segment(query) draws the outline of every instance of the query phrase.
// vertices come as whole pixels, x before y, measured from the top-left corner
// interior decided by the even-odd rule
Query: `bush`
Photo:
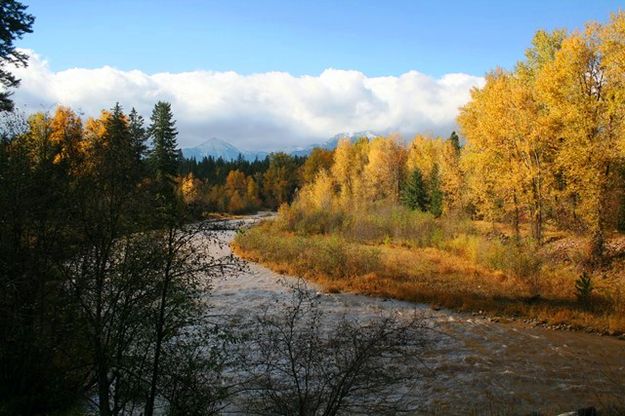
[[[583,304],[588,305],[590,301],[592,295],[593,287],[591,276],[587,272],[583,272],[575,282],[576,295],[579,302]]]
[[[276,220],[276,224],[281,230],[293,232],[303,235],[328,234],[340,230],[344,221],[345,214],[339,209],[325,210],[316,209],[308,210],[298,204],[294,204],[291,206],[284,204],[278,209],[278,217]]]
[[[364,247],[346,242],[344,238],[337,236],[313,236],[309,237],[286,235],[271,229],[272,223],[264,223],[257,227],[252,228],[241,234],[237,235],[236,243],[246,252],[262,252],[264,259],[271,262],[280,263],[287,263],[291,265],[293,273],[306,274],[312,273],[334,278],[346,278],[371,273],[380,269],[380,251],[373,247]]]

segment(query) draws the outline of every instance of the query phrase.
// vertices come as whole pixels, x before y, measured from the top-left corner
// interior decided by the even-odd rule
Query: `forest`
[[[614,13],[606,24],[590,23],[581,31],[537,31],[525,55],[513,69],[494,68],[459,111],[456,130],[445,137],[384,135],[375,138],[341,139],[334,150],[315,148],[304,158],[276,151],[263,160],[183,159],[172,103],[156,99],[148,121],[134,108],[115,103],[92,118],[62,104],[49,111],[25,113],[15,107],[10,93],[20,82],[6,67],[27,65],[28,57],[12,43],[31,31],[34,18],[18,0],[1,4],[0,57],[0,249],[0,415],[203,415],[232,414],[336,415],[405,414],[431,404],[421,396],[409,403],[403,393],[428,384],[433,372],[423,363],[447,346],[421,314],[383,313],[369,308],[358,318],[325,314],[321,307],[336,307],[335,293],[364,294],[366,301],[391,298],[429,305],[426,310],[467,312],[495,323],[516,323],[625,338],[625,12]],[[285,301],[276,297],[259,312],[243,304],[244,316],[227,316],[212,296],[217,286],[244,274],[267,293],[256,264],[310,281],[312,291],[300,278]],[[610,411],[602,414],[623,414],[623,395],[610,393]],[[510,414],[496,400],[491,408],[463,414]],[[623,392],[622,379],[616,379],[614,391]],[[264,219],[249,214],[271,210]],[[351,297],[347,307],[362,310]]]
[[[0,248],[0,269],[3,288],[0,307],[0,415],[83,414],[116,415],[214,415],[233,407],[247,414],[271,414],[296,411],[300,414],[396,413],[406,405],[390,399],[390,388],[411,379],[382,361],[386,355],[416,358],[421,344],[418,319],[400,320],[387,316],[363,326],[343,319],[329,327],[323,320],[318,305],[305,288],[294,288],[291,299],[273,307],[275,315],[251,315],[246,325],[219,321],[211,310],[212,284],[227,277],[233,279],[248,268],[245,262],[231,255],[219,255],[223,234],[242,226],[208,213],[199,191],[206,182],[180,172],[196,162],[180,160],[175,123],[169,102],[157,102],[147,127],[134,110],[127,115],[119,104],[84,122],[70,108],[58,107],[53,116],[38,112],[24,120],[19,112],[4,114],[0,158]],[[299,160],[279,153],[258,164],[206,160],[199,164],[233,166],[215,192],[231,204],[234,198],[245,198],[255,181],[243,172],[259,165],[267,169],[257,171],[267,193],[254,193],[259,205],[287,201],[294,191]],[[298,355],[286,355],[285,345],[298,350]],[[276,376],[275,371],[282,365],[288,377]],[[305,392],[299,386],[302,376],[308,380]],[[291,364],[300,370],[294,373],[286,371]]]
[[[581,31],[537,31],[523,59],[511,71],[498,68],[487,74],[484,87],[472,89],[470,101],[461,109],[457,120],[462,138],[454,132],[447,138],[417,136],[407,144],[398,135],[338,143],[330,168],[322,168],[299,191],[292,205],[281,205],[277,219],[237,237],[237,253],[283,271],[306,275],[331,291],[349,291],[429,303],[461,310],[478,311],[503,319],[522,317],[544,325],[592,330],[617,335],[625,331],[625,314],[623,269],[625,217],[625,13],[619,11],[605,24],[590,23]]]
[[[198,217],[208,213],[221,213],[240,214],[256,212],[261,209],[275,210],[282,204],[291,202],[298,188],[303,182],[306,169],[312,168],[303,166],[306,158],[292,156],[282,152],[272,153],[263,160],[247,161],[240,156],[237,160],[225,161],[220,158],[206,157],[199,161],[181,158],[179,172],[180,189],[187,204],[192,207]],[[316,148],[314,154],[321,152],[326,156],[330,153]]]

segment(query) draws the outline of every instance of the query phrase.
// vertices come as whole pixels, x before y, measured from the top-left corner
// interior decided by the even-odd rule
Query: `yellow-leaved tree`
[[[536,84],[539,95],[547,107],[550,127],[556,131],[560,141],[556,162],[560,167],[566,187],[578,196],[580,212],[591,235],[591,255],[596,258],[602,257],[604,247],[604,236],[608,214],[607,202],[616,164],[621,162],[623,133],[623,117],[622,56],[624,44],[614,40],[623,35],[623,14],[614,15],[609,25],[603,27],[597,24],[589,24],[584,31],[571,34],[563,42],[553,61],[545,64],[537,76]]]
[[[72,170],[77,166],[79,158],[81,157],[82,127],[82,122],[79,116],[68,107],[60,106],[56,108],[55,113],[50,122],[50,141],[52,145],[57,147],[58,151],[54,161],[56,163],[67,163]]]
[[[352,143],[349,139],[345,138],[340,140],[334,153],[334,163],[331,169],[331,173],[335,180],[339,188],[339,200],[342,205],[350,204],[353,200],[357,200],[363,198],[365,194],[366,188],[363,177],[365,167],[368,162],[369,142],[366,138],[360,139],[356,143]]]
[[[369,144],[368,162],[365,167],[363,173],[366,186],[366,196],[372,201],[386,199],[395,202],[399,201],[401,186],[405,177],[405,169],[406,151],[399,141],[399,137],[387,137],[389,138],[377,137]]]

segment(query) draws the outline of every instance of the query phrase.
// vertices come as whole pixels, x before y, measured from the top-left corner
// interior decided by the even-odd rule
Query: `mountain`
[[[348,132],[340,133],[334,136],[328,140],[323,144],[319,147],[329,150],[333,150],[337,147],[338,143],[341,139],[345,138],[349,139],[352,143],[363,137],[370,140],[374,138],[380,136],[372,131],[368,131],[352,132]]]
[[[317,147],[320,147],[327,150],[332,150],[337,147],[338,143],[341,139],[346,138],[352,142],[356,142],[359,138],[365,137],[368,139],[373,139],[379,135],[371,131],[361,131],[359,132],[346,132],[340,133],[334,136],[321,144],[315,144],[302,148],[297,148],[290,151],[289,154],[296,156],[305,156],[309,155],[312,150]]]
[[[212,138],[197,146],[182,149],[183,156],[188,159],[195,159],[199,161],[205,157],[211,156],[216,159],[221,158],[228,161],[235,160],[241,155],[245,159],[249,161],[264,159],[268,154],[267,152],[254,152],[242,150],[225,141],[216,138]]]
[[[248,151],[242,150],[223,140],[216,138],[212,138],[197,146],[182,149],[183,156],[188,159],[195,159],[199,161],[206,157],[221,158],[228,161],[235,160],[241,155],[246,160],[251,161],[264,159],[269,153],[261,151]],[[360,132],[346,132],[338,134],[320,144],[315,144],[304,147],[285,149],[283,151],[293,156],[308,156],[315,147],[320,147],[329,150],[333,150],[338,144],[340,139],[347,138],[353,142],[363,137],[370,139],[377,137],[378,135],[370,131],[362,131]]]

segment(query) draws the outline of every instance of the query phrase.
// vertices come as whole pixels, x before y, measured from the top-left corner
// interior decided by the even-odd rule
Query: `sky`
[[[135,107],[148,118],[151,106],[159,99],[170,101],[178,121],[180,145],[191,146],[216,136],[244,149],[268,150],[314,143],[345,131],[373,130],[381,133],[397,131],[404,135],[419,133],[447,136],[454,126],[458,108],[468,101],[470,88],[482,85],[484,73],[498,66],[510,69],[521,57],[538,29],[579,28],[588,20],[606,21],[610,13],[624,7],[624,2],[598,0],[450,1],[371,1],[339,0],[293,1],[107,0],[22,0],[36,18],[34,31],[16,44],[32,55],[29,69],[16,71],[23,81],[14,98],[26,112],[52,109],[57,104],[69,105],[90,117],[118,101],[126,108]]]

